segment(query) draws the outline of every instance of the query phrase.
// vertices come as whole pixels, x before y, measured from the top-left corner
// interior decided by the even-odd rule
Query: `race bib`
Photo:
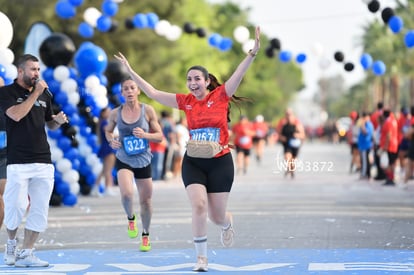
[[[244,136],[240,138],[239,141],[240,145],[248,145],[251,141],[251,137],[247,136]]]
[[[208,128],[202,128],[191,130],[190,131],[190,135],[192,140],[203,141],[208,141],[219,142],[220,138],[220,129],[218,128],[214,128],[210,127]]]
[[[149,147],[148,141],[147,139],[139,138],[136,137],[132,135],[131,136],[127,136],[123,138],[123,143],[125,152],[129,155],[134,155],[142,153],[148,150],[148,145]]]
[[[7,135],[5,131],[0,131],[0,149],[6,148],[7,146]]]
[[[294,147],[292,148],[296,148],[300,147],[301,143],[301,140],[300,139],[292,138],[294,139],[290,139],[289,142],[289,146]]]

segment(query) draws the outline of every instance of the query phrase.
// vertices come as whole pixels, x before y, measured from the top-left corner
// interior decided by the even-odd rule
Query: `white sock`
[[[7,242],[7,244],[14,245],[16,245],[17,241],[16,239],[8,239]]]
[[[196,253],[197,256],[202,256],[207,257],[207,236],[203,236],[201,237],[194,237],[193,240],[195,245]]]

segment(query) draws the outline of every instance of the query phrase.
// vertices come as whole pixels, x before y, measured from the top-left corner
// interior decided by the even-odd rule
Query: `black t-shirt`
[[[7,164],[13,164],[40,163],[52,163],[50,150],[45,129],[45,122],[52,120],[51,99],[43,93],[37,100],[28,114],[17,122],[13,120],[6,115],[7,149]],[[0,108],[5,113],[8,108],[21,103],[30,95],[30,91],[26,89],[14,82],[13,84],[6,86],[0,88]]]

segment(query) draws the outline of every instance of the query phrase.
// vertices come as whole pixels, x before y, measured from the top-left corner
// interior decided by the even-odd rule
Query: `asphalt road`
[[[219,242],[220,229],[210,222],[208,236],[210,273],[219,272],[254,274],[337,274],[387,274],[414,273],[414,183],[392,187],[382,186],[382,182],[359,180],[358,175],[349,173],[350,152],[347,144],[307,143],[301,149],[295,178],[284,177],[281,145],[273,145],[266,148],[265,157],[259,165],[253,156],[247,175],[237,175],[227,209],[233,213],[236,233],[235,246],[229,249],[223,249]],[[0,273],[9,274],[83,274],[182,274],[190,272],[194,261],[194,255],[191,230],[191,213],[185,191],[179,179],[154,182],[153,205],[154,209],[151,229],[152,251],[148,253],[138,252],[139,240],[127,238],[126,219],[118,196],[97,198],[80,196],[76,206],[50,208],[49,227],[46,232],[41,234],[36,246],[38,256],[50,261],[51,267],[44,269],[17,269],[0,265]],[[5,228],[0,231],[0,240],[6,242]],[[22,238],[22,229],[18,237]],[[138,212],[138,201],[135,205]]]

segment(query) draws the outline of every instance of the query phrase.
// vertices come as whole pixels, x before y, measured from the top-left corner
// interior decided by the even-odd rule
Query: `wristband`
[[[251,48],[248,52],[248,56],[249,55],[254,58],[255,56],[256,58],[257,52],[255,53],[254,54]]]

